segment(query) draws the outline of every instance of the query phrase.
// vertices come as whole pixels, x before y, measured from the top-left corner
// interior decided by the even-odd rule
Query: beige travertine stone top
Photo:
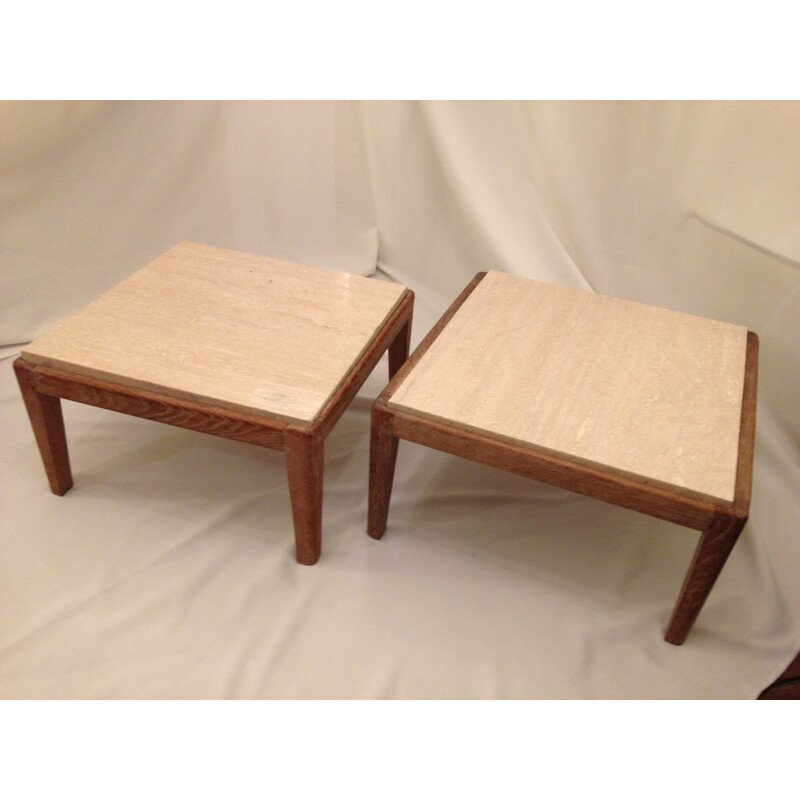
[[[731,503],[734,498],[747,337],[747,328],[497,272],[488,273],[388,401],[390,406],[570,458],[694,496]]]
[[[95,301],[23,349],[26,360],[169,395],[302,424],[310,424],[400,301],[405,286],[184,241],[146,266]]]

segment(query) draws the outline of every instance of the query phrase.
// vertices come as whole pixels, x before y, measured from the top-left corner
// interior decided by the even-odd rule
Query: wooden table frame
[[[393,312],[372,338],[367,347],[335,392],[308,426],[304,426],[183,399],[31,363],[20,356],[13,365],[52,491],[57,495],[64,495],[73,485],[60,400],[65,399],[285,452],[296,542],[297,562],[310,566],[319,559],[321,546],[322,495],[324,467],[324,441],[379,360],[388,349],[390,378],[395,375],[408,356],[414,299],[413,291],[405,290]]]
[[[380,540],[386,527],[399,439],[403,439],[515,473],[701,531],[701,536],[665,632],[665,641],[677,645],[684,642],[747,520],[750,502],[755,422],[758,346],[757,335],[748,331],[744,386],[734,502],[729,505],[701,500],[594,467],[444,423],[431,420],[390,407],[388,403],[396,389],[435,340],[486,273],[478,273],[393,378],[375,402],[372,411],[368,534]]]

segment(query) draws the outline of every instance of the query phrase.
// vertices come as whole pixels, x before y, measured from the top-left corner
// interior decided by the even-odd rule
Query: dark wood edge
[[[732,513],[738,517],[747,520],[751,497],[756,417],[759,342],[758,335],[748,331],[741,419],[735,494]]]
[[[718,509],[714,504],[680,495],[670,490],[646,484],[618,475],[519,445],[419,417],[381,405],[376,411],[391,415],[394,436],[589,496],[607,502],[698,530],[706,530]]]
[[[52,396],[206,433],[284,451],[286,434],[314,437],[327,435],[387,349],[406,324],[410,324],[413,313],[414,292],[406,289],[391,316],[375,336],[341,385],[308,427],[171,396],[150,390],[141,389],[29,362],[20,356],[14,364],[29,372],[32,384],[40,394]]]
[[[800,653],[798,653],[783,673],[771,684],[762,691],[758,698],[759,700],[800,699]]]
[[[309,426],[289,424],[289,430],[298,433],[302,432],[312,436],[327,436],[346,409],[383,355],[404,327],[412,322],[414,298],[413,291],[406,289],[391,316],[376,334],[347,376]]]
[[[800,700],[800,678],[783,681],[779,681],[762,691],[757,700]]]
[[[171,425],[279,450],[283,450],[283,433],[288,426],[285,422],[266,419],[206,404],[175,398],[151,391],[123,385],[28,362],[21,357],[15,362],[15,368],[28,370],[34,387],[40,394],[61,398]]]
[[[745,525],[745,520],[737,517],[728,509],[717,508],[709,525],[701,534],[665,630],[664,640],[669,644],[680,646],[685,642],[738,539]]]
[[[450,306],[444,314],[430,330],[378,397],[376,403],[385,404],[410,371],[436,339],[461,306],[485,276],[487,272],[479,272]]]
[[[14,371],[51,490],[55,495],[62,496],[73,486],[73,477],[71,471],[62,410],[60,398],[40,394],[35,388],[32,378],[32,369],[20,357],[13,362]]]

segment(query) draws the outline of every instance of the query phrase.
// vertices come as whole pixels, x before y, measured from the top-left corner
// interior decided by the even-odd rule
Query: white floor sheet
[[[695,532],[411,444],[401,443],[388,529],[381,542],[365,535],[369,405],[385,383],[385,359],[327,440],[323,549],[319,564],[304,568],[294,562],[291,514],[282,454],[72,403],[63,402],[76,486],[62,498],[50,494],[8,360],[0,368],[0,412],[4,421],[0,584],[3,596],[0,680],[5,698],[751,698],[778,675],[798,643],[797,588],[781,568],[797,557],[795,540],[786,535],[797,510],[788,479],[799,467],[770,436],[769,420],[760,420],[752,518],[684,647],[663,643],[663,629],[698,537]],[[419,329],[434,320],[417,317]]]

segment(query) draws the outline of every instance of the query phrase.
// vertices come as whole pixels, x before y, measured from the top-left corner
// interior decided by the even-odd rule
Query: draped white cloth
[[[800,103],[658,102],[7,102],[0,104],[0,304],[2,463],[0,534],[0,693],[12,698],[751,698],[774,679],[800,647],[800,354]],[[327,441],[322,560],[312,568],[296,565],[283,454],[64,402],[75,486],[63,499],[50,494],[10,366],[20,347],[174,244],[186,239],[362,274],[404,282],[417,293],[413,343],[417,343],[476,271],[496,269],[745,325],[760,336],[761,348],[753,501],[750,520],[684,647],[666,645],[661,635],[699,534],[692,531],[407,443],[401,444],[387,534],[379,543],[365,536],[370,403],[386,383],[385,362],[379,365]]]

